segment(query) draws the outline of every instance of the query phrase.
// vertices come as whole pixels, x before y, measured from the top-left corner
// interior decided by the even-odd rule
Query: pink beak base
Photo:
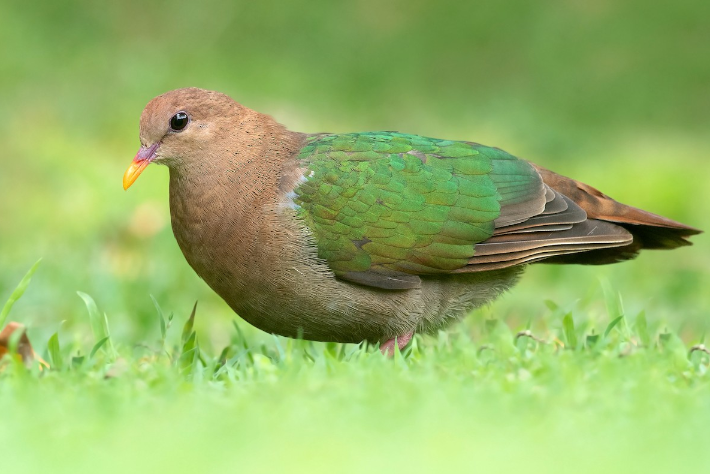
[[[135,157],[131,164],[124,174],[123,181],[123,187],[125,191],[132,185],[143,171],[155,158],[156,152],[160,143],[158,142],[148,147],[141,147]]]

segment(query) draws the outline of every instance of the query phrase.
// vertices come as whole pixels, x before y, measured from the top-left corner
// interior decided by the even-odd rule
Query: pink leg
[[[385,355],[392,357],[394,354],[395,341],[400,351],[410,342],[413,336],[413,332],[412,332],[390,339],[380,345],[380,351]]]

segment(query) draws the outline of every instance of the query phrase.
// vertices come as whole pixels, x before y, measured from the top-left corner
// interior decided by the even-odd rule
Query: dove
[[[294,338],[345,343],[378,342],[384,354],[406,347],[414,334],[435,331],[479,308],[514,286],[528,264],[609,264],[632,259],[643,249],[673,249],[691,244],[687,238],[702,231],[616,201],[589,185],[567,178],[496,148],[469,141],[455,141],[389,131],[309,134],[291,131],[267,115],[248,109],[223,93],[195,88],[170,91],[149,101],[140,118],[140,149],[122,179],[127,190],[151,162],[169,168],[169,197],[172,231],[189,265],[241,318],[263,331]]]

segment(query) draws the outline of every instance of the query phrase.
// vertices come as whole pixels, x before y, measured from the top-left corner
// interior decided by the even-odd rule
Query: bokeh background
[[[469,2],[459,0],[245,1],[96,1],[27,2],[0,0],[0,303],[4,301],[33,261],[44,259],[25,295],[15,306],[10,318],[25,323],[39,351],[57,330],[63,346],[91,348],[94,342],[80,291],[91,294],[110,322],[114,343],[126,354],[136,347],[135,376],[92,383],[79,373],[58,373],[12,389],[0,379],[0,459],[9,471],[14,458],[23,472],[54,470],[71,455],[79,472],[122,468],[118,458],[151,472],[264,470],[264,461],[276,462],[284,473],[292,468],[421,469],[429,472],[476,463],[483,471],[514,463],[517,470],[638,471],[706,470],[707,399],[699,382],[706,365],[686,381],[687,347],[703,340],[710,323],[710,236],[696,236],[693,246],[670,252],[646,252],[635,261],[606,267],[532,266],[514,290],[451,331],[473,335],[456,346],[420,360],[413,376],[379,359],[279,372],[264,361],[262,376],[222,394],[220,384],[187,385],[170,370],[139,361],[160,335],[151,294],[181,325],[198,299],[197,331],[204,351],[216,354],[233,334],[232,313],[187,266],[171,234],[167,195],[167,168],[150,167],[127,193],[121,189],[122,174],[138,149],[138,118],[149,99],[170,89],[193,86],[218,90],[303,132],[393,130],[490,144],[597,187],[616,199],[707,230],[710,207],[710,1],[568,0]],[[527,327],[548,340],[560,331],[562,313],[551,315],[552,302],[573,313],[577,326],[600,333],[609,321],[603,288],[620,293],[630,322],[643,309],[654,334],[667,328],[684,339],[672,376],[653,352],[625,363],[614,355],[600,359],[569,351],[532,360],[538,372],[481,363],[476,330],[484,319],[500,318],[514,332]],[[241,323],[254,347],[275,340]]]
[[[31,4],[4,0],[0,1],[0,295],[6,295],[37,257],[45,259],[28,293],[15,310],[41,340],[57,330],[61,320],[67,334],[85,321],[83,303],[75,293],[78,289],[92,295],[109,318],[116,337],[137,341],[155,329],[151,293],[168,309],[185,316],[196,299],[201,305],[200,327],[219,341],[233,315],[188,268],[171,234],[167,198],[167,168],[151,167],[128,193],[121,190],[121,175],[138,149],[138,119],[143,107],[152,97],[170,89],[191,86],[221,90],[251,108],[270,114],[292,129],[308,132],[394,130],[493,145],[595,186],[617,199],[704,229],[710,210],[710,37],[708,1],[681,0],[671,4],[638,0],[460,2],[395,1],[223,2],[127,1],[110,3],[74,0]],[[533,266],[516,290],[491,307],[494,314],[515,321],[535,318],[547,310],[542,300],[549,298],[565,306],[581,298],[600,300],[600,278],[622,293],[629,313],[645,307],[650,318],[704,332],[710,307],[710,240],[706,234],[693,239],[695,246],[672,252],[650,252],[631,263],[595,268]]]

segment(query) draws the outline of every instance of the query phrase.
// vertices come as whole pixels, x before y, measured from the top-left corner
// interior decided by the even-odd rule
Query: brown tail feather
[[[533,165],[540,174],[545,185],[538,197],[544,197],[544,208],[535,214],[528,211],[524,220],[510,219],[497,224],[493,235],[488,239],[475,245],[473,255],[466,266],[453,272],[460,273],[491,271],[529,263],[584,264],[607,264],[632,259],[643,249],[670,249],[692,244],[686,239],[702,231],[663,217],[617,202],[590,186]]]
[[[639,249],[671,249],[692,244],[686,239],[702,231],[652,213],[620,203],[591,186],[560,175],[536,165],[532,164],[541,175],[545,184],[568,197],[585,210],[590,218],[616,223],[627,229],[634,237],[634,243],[623,250],[630,255],[637,253]],[[601,255],[595,255],[595,251],[577,255],[578,259],[584,258],[590,262],[575,261],[574,263],[608,263],[603,260],[612,260],[614,251],[597,251]],[[602,253],[609,253],[609,258],[600,258]],[[551,264],[557,260],[565,260],[564,256],[560,259],[552,259],[548,260]],[[567,261],[563,263],[573,263]]]

